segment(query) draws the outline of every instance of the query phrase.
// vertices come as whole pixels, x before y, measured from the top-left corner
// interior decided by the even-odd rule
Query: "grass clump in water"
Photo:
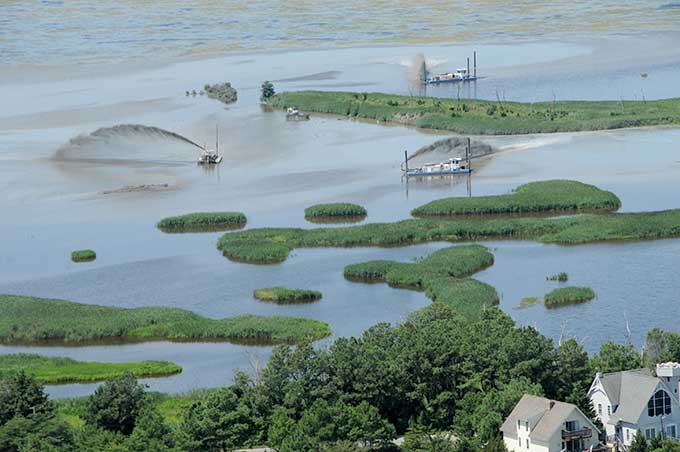
[[[158,223],[157,227],[164,232],[201,232],[222,231],[232,229],[241,229],[246,225],[247,219],[243,213],[237,212],[198,212],[183,215],[165,218]]]
[[[533,306],[537,304],[538,304],[539,300],[537,297],[526,297],[522,298],[520,303],[520,307],[524,308]]]
[[[571,180],[548,180],[521,185],[511,194],[491,196],[469,197],[455,197],[436,200],[415,209],[411,213],[416,217],[429,216],[439,216],[537,213],[592,211],[612,211],[620,208],[621,202],[615,194],[600,189],[594,186]]]
[[[268,102],[272,107],[282,109],[293,106],[305,111],[334,114],[351,118],[363,118],[426,128],[451,131],[462,134],[483,135],[498,135],[567,132],[611,129],[669,124],[680,124],[680,99],[668,99],[649,101],[557,101],[528,103],[467,99],[457,99],[394,95],[375,93],[335,92],[327,91],[299,91],[275,94]]]
[[[563,272],[547,277],[546,279],[550,281],[567,282],[569,278],[567,273]]]
[[[306,303],[316,301],[322,299],[322,293],[314,290],[298,289],[293,289],[281,287],[275,287],[271,288],[256,289],[253,294],[256,299],[282,304],[301,303]]]
[[[162,307],[124,308],[82,304],[61,300],[9,295],[0,295],[0,343],[10,344],[51,342],[72,344],[105,342],[110,341],[129,342],[165,339],[173,341],[222,341],[265,344],[301,342],[320,339],[330,334],[330,328],[326,323],[314,320],[294,317],[243,315],[219,320],[207,318],[183,309]]]
[[[316,204],[305,209],[305,217],[308,221],[320,223],[341,222],[355,222],[363,220],[367,215],[366,209],[360,205],[348,203],[330,203],[328,204]]]
[[[349,280],[369,282],[384,282],[393,287],[424,291],[430,299],[444,303],[453,307],[460,313],[470,318],[475,318],[483,307],[490,306],[499,303],[498,295],[493,287],[478,281],[464,278],[493,264],[493,255],[482,245],[469,245],[445,248],[413,263],[405,263],[390,261],[372,261],[346,266],[343,274]]]
[[[5,379],[22,370],[28,374],[33,376],[42,384],[84,383],[104,381],[119,377],[127,373],[132,373],[137,378],[168,376],[182,372],[181,367],[173,363],[165,361],[148,361],[117,363],[99,362],[83,362],[68,358],[43,356],[34,354],[23,354],[0,355],[0,380]]]
[[[591,288],[583,287],[567,287],[556,289],[549,293],[544,298],[544,305],[549,308],[561,306],[562,305],[579,303],[591,300],[595,298],[595,293]]]
[[[83,250],[76,250],[71,253],[71,260],[74,262],[88,262],[96,260],[96,252],[90,249],[85,249]]]

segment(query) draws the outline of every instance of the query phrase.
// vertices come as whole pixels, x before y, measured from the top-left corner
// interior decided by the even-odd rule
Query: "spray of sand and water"
[[[62,161],[95,160],[175,160],[184,161],[190,156],[190,152],[196,148],[203,149],[203,147],[191,140],[177,133],[156,127],[136,124],[122,124],[111,127],[102,127],[87,135],[79,135],[69,140],[69,142],[59,147],[54,155],[54,159]]]

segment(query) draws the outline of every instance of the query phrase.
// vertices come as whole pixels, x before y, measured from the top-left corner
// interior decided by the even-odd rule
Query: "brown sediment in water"
[[[145,192],[153,192],[168,191],[177,188],[167,183],[161,184],[150,184],[130,185],[115,189],[105,190],[100,191],[99,194],[103,195],[118,194],[128,193]]]

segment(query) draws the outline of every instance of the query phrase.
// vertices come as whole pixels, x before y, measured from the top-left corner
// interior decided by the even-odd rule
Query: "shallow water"
[[[398,168],[405,148],[411,152],[446,135],[316,115],[308,122],[288,123],[281,112],[263,112],[257,104],[262,73],[275,80],[277,89],[337,89],[415,93],[407,78],[409,60],[420,51],[443,68],[459,65],[472,46],[408,46],[394,48],[360,48],[228,56],[148,67],[56,66],[41,69],[0,67],[2,108],[0,112],[0,198],[2,249],[0,256],[0,293],[17,293],[116,306],[177,306],[216,318],[246,313],[296,315],[328,321],[336,336],[357,335],[379,321],[396,323],[429,302],[421,293],[347,282],[340,273],[345,264],[380,258],[408,260],[448,245],[439,243],[388,249],[299,249],[281,265],[261,266],[232,263],[214,248],[219,234],[164,234],[153,226],[162,217],[198,210],[238,210],[248,214],[248,228],[268,226],[318,227],[303,220],[303,208],[318,202],[349,201],[365,205],[370,222],[406,219],[411,209],[429,200],[454,195],[506,193],[523,182],[553,178],[574,178],[612,190],[622,198],[624,212],[677,208],[680,185],[680,128],[663,128],[539,136],[483,137],[504,151],[477,163],[469,185],[466,177],[403,182]],[[651,326],[677,330],[675,307],[680,285],[674,274],[680,263],[680,239],[651,242],[600,244],[566,247],[525,242],[491,242],[497,263],[478,276],[498,288],[502,308],[520,323],[534,325],[548,337],[575,336],[592,352],[605,340],[621,340],[625,312],[638,346]],[[484,60],[485,79],[466,87],[463,96],[525,100],[628,98],[677,96],[680,49],[666,45],[679,35],[670,34],[642,40],[610,37],[590,43],[583,40],[476,46]],[[235,345],[156,342],[139,344],[91,347],[0,347],[0,353],[25,351],[92,360],[168,359],[185,367],[182,375],[148,381],[153,389],[174,392],[228,383],[235,369],[249,370],[254,353],[265,361],[271,348]],[[139,123],[176,131],[199,143],[211,142],[218,122],[225,162],[211,171],[195,166],[193,147],[151,137],[127,136],[83,148],[75,161],[52,160],[55,151],[70,138],[119,123]],[[574,284],[593,286],[599,298],[589,303],[547,311],[542,305],[516,310],[522,296],[541,296],[557,285],[544,279],[547,275],[567,270]],[[253,301],[252,289],[280,285],[322,290],[324,299],[309,305],[281,306]],[[239,103],[226,106],[202,97],[185,97],[184,91],[227,79],[239,90]],[[166,191],[103,195],[103,191],[139,184],[169,184]],[[97,250],[97,261],[85,264],[70,263],[70,251],[86,247]],[[49,388],[56,396],[88,394],[94,385],[71,385]],[[426,94],[456,97],[458,88],[441,87]],[[657,316],[661,308],[673,315]],[[65,8],[86,3],[67,2]]]
[[[354,0],[342,2],[298,0],[294,6],[280,0],[268,0],[255,3],[217,0],[145,2],[122,0],[107,4],[90,0],[45,0],[38,2],[4,1],[0,9],[0,63],[38,63],[97,61],[110,61],[114,59],[174,57],[241,51],[417,43],[514,42],[539,38],[558,40],[568,38],[678,30],[680,8],[676,2],[661,0],[618,1],[614,0],[584,1],[551,0],[493,1],[434,0],[417,2],[403,0],[362,2]]]

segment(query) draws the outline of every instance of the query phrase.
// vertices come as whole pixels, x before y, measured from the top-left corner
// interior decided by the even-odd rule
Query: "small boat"
[[[470,139],[468,138],[467,142],[465,159],[459,158],[450,158],[446,161],[437,163],[427,163],[420,167],[412,168],[408,168],[408,155],[406,150],[405,152],[405,160],[401,167],[405,177],[431,176],[465,174],[471,173],[472,171],[470,163],[471,153]]]
[[[289,107],[286,112],[286,119],[295,121],[296,120],[309,120],[310,118],[309,114],[305,114],[300,112],[297,107]]]
[[[198,165],[211,164],[220,164],[223,158],[220,154],[219,156],[218,147],[219,146],[218,139],[218,129],[216,125],[216,142],[215,149],[210,149],[204,146],[204,147],[197,161]]]

